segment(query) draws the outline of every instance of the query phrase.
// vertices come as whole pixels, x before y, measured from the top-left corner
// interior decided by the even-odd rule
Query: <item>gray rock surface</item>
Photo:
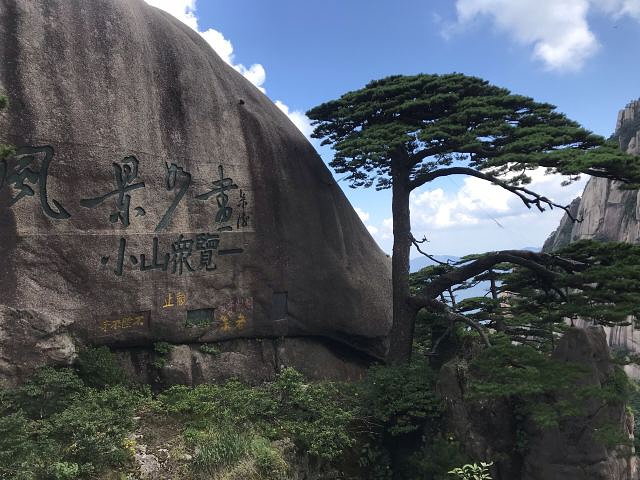
[[[607,447],[593,436],[603,426],[613,427],[624,438],[633,439],[633,417],[627,410],[624,402],[604,400],[595,396],[585,400],[583,414],[562,421],[557,428],[541,429],[529,419],[517,419],[516,402],[471,400],[467,396],[467,382],[465,362],[455,358],[443,366],[438,378],[438,391],[447,406],[446,418],[449,430],[462,442],[467,452],[474,461],[496,461],[493,471],[493,480],[634,480],[638,479],[637,458],[630,456],[631,449],[624,447]],[[603,327],[584,328],[570,328],[560,340],[552,356],[559,361],[575,363],[586,367],[586,374],[579,385],[593,387],[595,391],[614,380],[614,365],[611,360]],[[519,451],[514,447],[521,442],[526,431],[527,448]]]
[[[589,180],[581,197],[573,201],[570,208],[574,217],[583,219],[582,223],[575,223],[565,214],[558,228],[545,242],[543,250],[547,252],[555,251],[573,242],[583,239],[636,243],[640,243],[640,190],[621,190],[619,182],[594,177]],[[630,103],[619,112],[616,124],[615,135],[618,139],[621,147],[631,154],[640,155],[640,99]],[[611,348],[631,352],[640,352],[640,331],[630,326],[604,327],[608,343]],[[624,368],[630,377],[636,380],[640,380],[640,369],[635,365],[629,365]],[[589,326],[588,322],[578,321],[577,326]]]
[[[314,338],[283,338],[279,339],[237,339],[204,346],[199,344],[174,346],[168,354],[161,355],[147,349],[123,349],[117,352],[118,359],[129,377],[141,383],[153,385],[219,383],[233,378],[240,379],[253,385],[272,380],[278,372],[287,367],[293,367],[312,380],[359,380],[364,377],[368,363],[367,359],[354,355],[351,349],[335,342],[329,342]]]
[[[333,339],[372,357],[384,357],[391,323],[389,263],[310,144],[273,103],[216,55],[196,32],[140,0],[0,0],[0,87],[10,99],[10,110],[0,117],[0,141],[18,146],[18,156],[0,165],[0,309],[0,331],[0,380],[50,361],[66,362],[73,358],[75,344],[105,344],[114,347],[149,347],[156,341],[191,344],[240,339],[294,337]],[[317,368],[312,359],[304,358],[311,370]]]
[[[525,459],[522,480],[634,480],[638,478],[636,458],[630,456],[631,450],[624,447],[608,447],[596,440],[595,436],[599,430],[608,425],[614,426],[616,431],[633,441],[633,416],[627,412],[625,402],[605,401],[599,398],[586,399],[582,406],[586,414],[562,422],[560,427],[535,431]],[[589,386],[598,389],[613,381],[615,366],[611,361],[603,327],[591,327],[586,329],[572,328],[567,331],[558,344],[553,356],[556,360],[583,365],[588,369],[588,374],[581,381],[581,386]]]
[[[593,177],[588,182],[581,198],[575,200],[571,205],[572,214],[584,221],[574,224],[565,213],[557,230],[548,238],[543,247],[543,251],[554,251],[578,240],[587,239],[633,243],[640,243],[640,190],[621,190],[619,182]],[[622,148],[629,153],[636,155],[640,154],[640,99],[630,103],[619,112],[615,131]]]

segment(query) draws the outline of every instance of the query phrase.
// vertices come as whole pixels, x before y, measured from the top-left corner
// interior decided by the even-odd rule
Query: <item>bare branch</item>
[[[578,219],[571,214],[569,205],[564,206],[556,203],[547,197],[539,194],[521,186],[512,185],[492,175],[474,169],[469,167],[451,167],[435,170],[435,171],[418,174],[410,184],[410,189],[412,190],[439,177],[460,174],[467,175],[488,181],[511,192],[520,198],[527,208],[534,206],[543,213],[547,207],[551,209],[556,208],[562,209],[568,216],[572,222],[582,222],[584,219]]]
[[[482,326],[471,319],[463,315],[452,311],[446,304],[436,300],[430,299],[424,307],[428,307],[431,311],[439,313],[445,316],[451,323],[463,323],[477,331],[479,334],[481,339],[485,346],[490,347],[491,344]]]
[[[559,267],[569,273],[582,270],[588,266],[584,263],[544,253],[539,253],[522,250],[506,250],[486,254],[473,261],[454,269],[435,278],[425,286],[419,295],[410,298],[409,302],[416,308],[421,308],[452,286],[474,277],[488,270],[499,263],[509,263],[519,265],[530,269],[543,279],[552,284],[559,274],[548,268],[554,266]]]
[[[431,260],[436,263],[442,265],[449,265],[449,263],[447,262],[443,262],[437,259],[433,256],[425,252],[420,248],[420,244],[425,243],[428,241],[425,236],[422,240],[418,241],[412,234],[410,234],[410,238],[417,251]]]

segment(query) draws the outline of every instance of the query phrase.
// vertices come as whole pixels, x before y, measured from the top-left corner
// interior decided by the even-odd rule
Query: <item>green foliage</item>
[[[93,387],[100,388],[122,384],[125,378],[124,372],[107,346],[97,348],[89,347],[80,352],[76,361],[75,366],[79,376],[85,384]]]
[[[370,186],[375,182],[377,188],[388,188],[392,185],[391,171],[403,162],[410,167],[409,181],[419,184],[423,175],[451,165],[465,166],[478,170],[493,169],[499,175],[514,171],[513,183],[529,183],[526,171],[543,165],[556,172],[574,175],[605,164],[613,167],[612,157],[619,159],[627,157],[618,150],[593,151],[594,147],[604,143],[604,139],[588,132],[546,103],[539,103],[527,97],[513,94],[506,89],[494,86],[479,78],[454,73],[443,75],[392,76],[371,82],[359,90],[346,93],[339,98],[320,105],[307,112],[315,127],[313,138],[323,138],[323,145],[331,144],[336,153],[330,165],[340,174],[347,173],[353,187]],[[640,168],[632,161],[625,175],[640,178]],[[592,156],[580,155],[588,150]]]
[[[190,429],[185,432],[185,437],[187,441],[187,445],[194,449],[193,469],[202,473],[214,474],[219,468],[226,466],[231,466],[237,463],[250,452],[252,436],[248,433],[232,429],[230,425],[223,428],[200,430]]]
[[[491,480],[491,476],[488,468],[493,464],[493,462],[489,463],[482,462],[479,464],[468,464],[458,468],[453,469],[449,473],[454,476],[459,480]]]
[[[219,349],[216,345],[212,344],[201,344],[199,348],[201,352],[205,353],[210,355],[217,356],[221,353]]]
[[[414,480],[420,479],[429,480],[450,480],[451,476],[447,473],[454,467],[465,463],[470,460],[466,455],[462,453],[462,445],[451,436],[446,438],[441,434],[437,434],[427,442],[423,442],[422,446],[418,449],[401,465],[396,466],[396,470],[404,474],[399,477]]]
[[[173,349],[173,345],[167,342],[157,342],[155,343],[154,344],[154,351],[158,354],[165,355],[170,353]]]
[[[633,382],[630,386],[629,399],[629,403],[628,407],[634,416],[634,444],[636,452],[640,451],[640,387],[637,382]]]
[[[238,381],[230,381],[223,385],[202,385],[192,388],[181,386],[172,387],[158,397],[160,410],[174,416],[180,416],[188,427],[201,431],[219,430],[242,431],[253,431],[258,435],[273,440],[290,437],[301,450],[317,457],[331,460],[336,458],[354,443],[354,436],[348,429],[355,416],[355,406],[346,399],[338,385],[331,383],[309,383],[298,373],[291,369],[284,369],[273,382],[252,388]]]
[[[8,157],[14,153],[14,148],[6,145],[0,144],[0,161]],[[9,103],[8,102],[8,98],[4,95],[0,94],[0,113],[8,108]]]
[[[436,395],[434,389],[435,379],[433,373],[424,360],[419,360],[409,364],[390,366],[373,367],[368,371],[367,380],[361,384],[361,405],[364,409],[363,416],[370,417],[384,426],[384,430],[393,436],[411,432],[418,430],[427,419],[438,419],[443,411],[443,405]]]
[[[251,447],[251,454],[254,460],[257,470],[262,477],[269,480],[283,480],[287,478],[289,467],[279,450],[273,447],[269,441],[263,437],[255,436],[252,440]]]
[[[154,345],[154,351],[156,355],[154,360],[151,364],[155,369],[161,370],[165,366],[167,361],[166,356],[173,350],[174,346],[167,342],[155,342]]]
[[[192,469],[199,477],[204,475],[211,476],[225,469],[229,469],[244,461],[252,462],[260,478],[266,480],[274,479],[275,480],[284,479],[288,470],[288,466],[280,451],[271,445],[269,441],[263,437],[249,432],[241,432],[228,428],[201,430],[189,429],[184,433],[188,446],[194,450]]]
[[[500,309],[490,316],[488,309],[482,308],[475,315],[476,319],[491,318],[493,323],[498,313],[506,331],[512,339],[547,351],[551,349],[556,337],[566,329],[566,319],[580,319],[605,326],[628,325],[630,316],[640,315],[640,246],[632,244],[579,241],[554,254],[578,266],[575,271],[568,271],[558,266],[545,266],[551,273],[547,278],[527,268],[515,268],[501,279],[500,291],[509,294],[500,298]]]
[[[75,398],[84,391],[85,387],[82,381],[72,369],[55,369],[48,366],[36,371],[29,381],[13,393],[14,400],[30,419],[36,419],[47,418],[56,413],[62,411],[74,402]]]
[[[133,428],[133,418],[135,409],[142,404],[148,393],[118,385],[98,390],[84,383],[73,369],[55,369],[47,367],[39,370],[22,386],[13,390],[0,390],[0,479],[94,479],[105,470],[126,464],[131,454],[124,446],[124,439]]]
[[[530,346],[513,344],[507,336],[497,335],[492,337],[493,346],[484,350],[472,364],[469,372],[470,378],[470,398],[489,400],[494,399],[517,399],[520,403],[520,413],[531,416],[542,427],[556,426],[562,418],[583,414],[582,400],[590,398],[595,392],[586,387],[580,388],[575,386],[589,371],[583,366],[557,361]]]

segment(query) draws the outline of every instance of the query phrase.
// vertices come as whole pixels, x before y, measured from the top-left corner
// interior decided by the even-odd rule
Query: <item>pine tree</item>
[[[581,173],[632,182],[640,180],[640,164],[620,151],[614,143],[609,144],[556,111],[555,107],[492,85],[482,79],[455,73],[444,75],[393,76],[372,82],[362,88],[311,109],[307,114],[315,127],[313,137],[324,139],[322,145],[331,145],[335,152],[331,165],[339,174],[346,174],[351,187],[391,188],[394,242],[392,259],[393,293],[393,322],[389,360],[396,362],[406,361],[410,357],[414,318],[418,309],[427,305],[409,301],[409,255],[413,237],[410,224],[409,195],[411,191],[437,178],[456,174],[469,175],[496,184],[518,196],[528,208],[566,208],[526,188],[530,170],[545,166],[551,172],[568,175],[569,183]]]

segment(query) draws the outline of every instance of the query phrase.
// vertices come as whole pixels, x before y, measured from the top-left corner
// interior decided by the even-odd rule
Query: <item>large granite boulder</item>
[[[0,0],[0,87],[10,99],[10,110],[0,115],[0,142],[16,145],[18,155],[0,164],[0,379],[18,378],[35,366],[47,362],[69,362],[79,344],[104,344],[118,348],[149,347],[159,341],[189,345],[238,339],[303,337],[335,340],[367,358],[384,356],[391,322],[390,266],[310,143],[272,102],[217,56],[207,43],[195,32],[166,13],[135,0]]]

